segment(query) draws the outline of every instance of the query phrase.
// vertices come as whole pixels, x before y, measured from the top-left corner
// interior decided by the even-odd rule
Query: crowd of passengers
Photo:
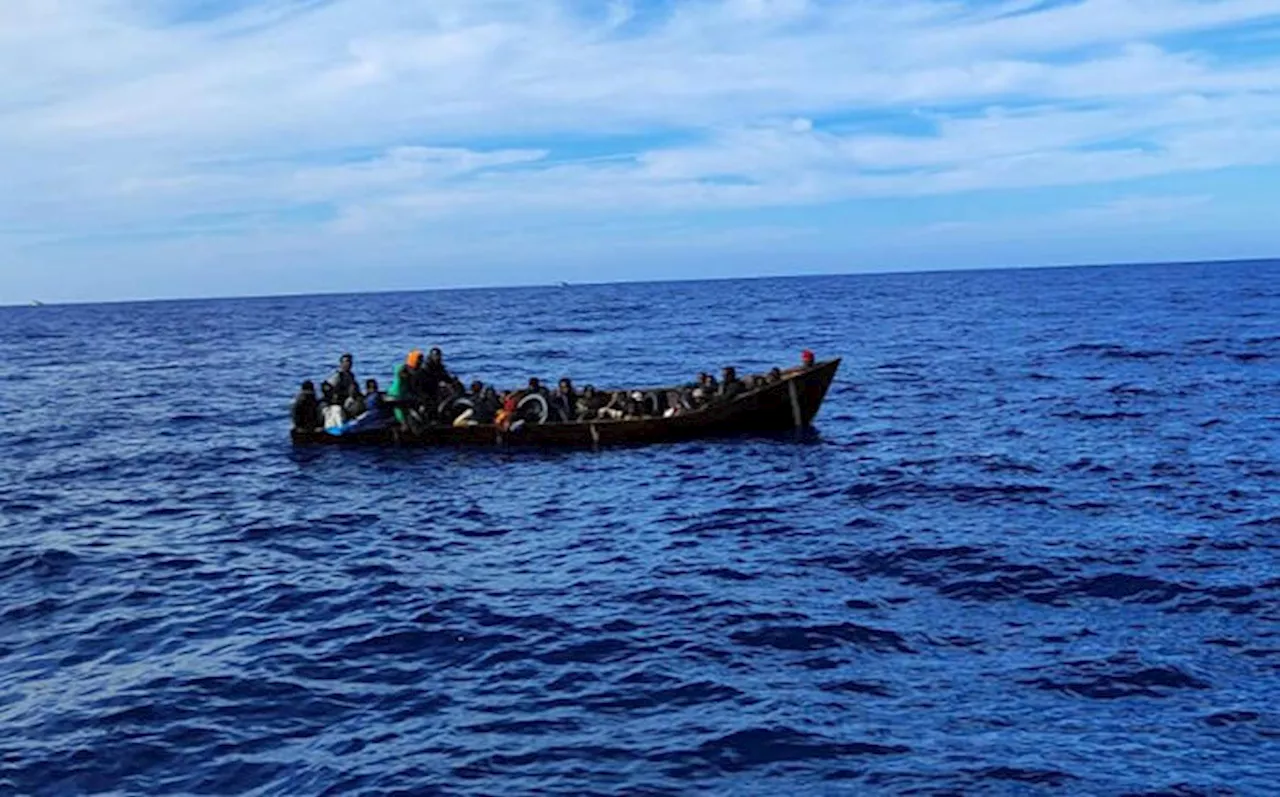
[[[311,380],[303,382],[292,406],[293,427],[301,430],[382,428],[397,424],[415,432],[431,426],[493,424],[506,430],[526,423],[622,420],[672,416],[691,412],[781,380],[783,375],[780,369],[742,379],[733,367],[724,368],[720,378],[701,372],[695,381],[679,388],[644,391],[601,391],[589,384],[579,391],[568,377],[561,378],[553,391],[532,377],[525,388],[500,392],[478,380],[467,385],[445,367],[441,349],[433,348],[425,355],[419,350],[410,351],[385,393],[374,378],[361,381],[355,376],[352,354],[342,354],[337,370],[322,383],[319,397]],[[812,364],[812,355],[805,352],[805,365]]]

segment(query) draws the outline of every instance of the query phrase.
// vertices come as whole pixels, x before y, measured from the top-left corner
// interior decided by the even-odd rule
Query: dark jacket
[[[337,369],[326,381],[334,390],[335,394],[342,400],[346,399],[354,392],[359,394],[358,382],[353,372],[344,372]]]
[[[322,425],[320,406],[319,402],[313,392],[300,391],[295,398],[292,408],[292,421],[295,429],[304,430],[312,430]]]

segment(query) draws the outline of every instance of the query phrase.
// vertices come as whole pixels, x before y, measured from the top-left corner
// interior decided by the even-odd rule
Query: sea
[[[851,276],[0,308],[0,794],[525,795],[1280,795],[1280,261]],[[289,441],[289,405],[301,379],[321,380],[351,351],[357,376],[388,382],[409,348],[439,346],[454,372],[504,387],[565,376],[600,387],[676,383],[731,364],[744,374],[797,364],[804,349],[843,362],[812,433],[587,452],[295,449]]]

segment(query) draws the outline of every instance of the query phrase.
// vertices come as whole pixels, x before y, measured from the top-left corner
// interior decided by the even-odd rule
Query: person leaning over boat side
[[[353,356],[349,353],[343,353],[340,358],[338,368],[326,381],[332,388],[335,394],[344,401],[354,393],[359,395],[358,381],[353,371]]]
[[[298,430],[311,431],[322,425],[321,408],[315,393],[315,387],[312,381],[308,380],[301,383],[299,392],[295,397],[292,407],[292,419],[293,427]]]

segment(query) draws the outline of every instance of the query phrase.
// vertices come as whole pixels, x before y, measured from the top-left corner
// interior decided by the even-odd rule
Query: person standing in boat
[[[441,349],[436,346],[430,349],[423,368],[424,387],[429,392],[433,399],[441,398],[444,387],[453,381],[443,362],[443,354]]]
[[[424,355],[420,350],[415,349],[408,353],[403,364],[399,368],[385,395],[395,404],[395,416],[397,420],[411,428],[421,425],[425,420],[422,413],[429,397],[425,395],[425,383],[423,367]]]
[[[349,353],[341,354],[338,369],[325,381],[332,387],[334,394],[344,401],[353,395],[359,396],[358,380],[353,372],[353,356]]]

